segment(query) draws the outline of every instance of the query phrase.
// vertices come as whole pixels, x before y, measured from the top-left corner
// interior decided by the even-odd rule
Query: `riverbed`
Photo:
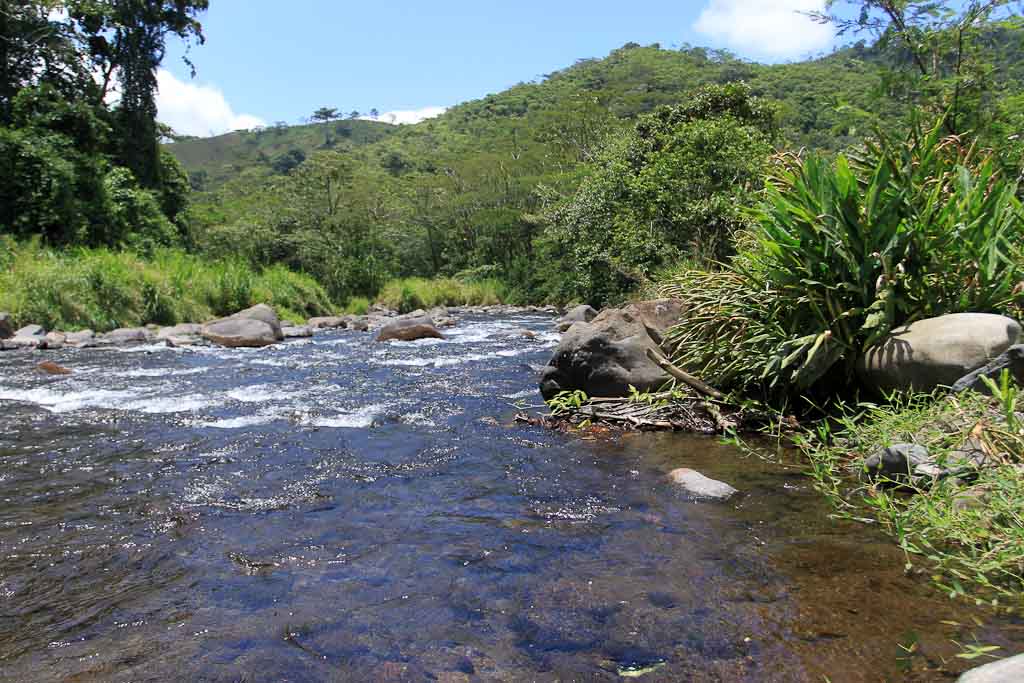
[[[518,405],[539,403],[535,367],[546,363],[558,339],[547,316],[465,316],[444,340],[377,344],[369,333],[341,331],[258,350],[151,346],[0,355],[0,681],[787,681],[942,681],[973,664],[954,657],[959,643],[999,644],[1001,656],[1024,652],[1024,624],[951,602],[928,585],[927,577],[905,575],[905,559],[892,542],[871,526],[836,521],[797,463],[766,463],[712,439],[667,434],[569,435],[513,424]],[[667,471],[689,466],[742,491],[727,503],[693,501],[666,480]],[[70,377],[49,377],[34,367],[44,356],[73,370]]]

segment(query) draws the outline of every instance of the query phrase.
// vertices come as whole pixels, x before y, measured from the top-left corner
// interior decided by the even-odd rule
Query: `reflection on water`
[[[61,352],[52,357],[76,372],[58,380],[36,373],[31,354],[0,355],[0,681],[602,681],[819,681],[940,680],[965,666],[950,640],[977,637],[1013,653],[1024,650],[1021,625],[1004,621],[971,631],[941,621],[970,622],[970,613],[903,575],[900,553],[871,529],[830,521],[825,505],[796,471],[748,459],[712,440],[666,435],[631,435],[596,443],[508,424],[515,399],[533,400],[534,365],[545,362],[557,337],[533,341],[510,334],[522,328],[549,333],[550,319],[526,316],[508,319],[469,318],[445,341],[376,345],[367,334],[341,333],[258,351],[140,349]],[[693,467],[744,491],[728,504],[693,503],[668,486],[663,474],[679,466]]]

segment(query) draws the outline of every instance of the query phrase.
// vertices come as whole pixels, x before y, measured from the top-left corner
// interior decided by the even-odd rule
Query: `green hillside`
[[[238,176],[249,170],[263,171],[270,175],[276,169],[291,168],[318,149],[347,151],[379,141],[393,133],[396,127],[381,122],[360,120],[347,120],[296,126],[280,125],[248,131],[238,131],[210,138],[182,138],[166,146],[189,172],[194,188],[201,191],[218,187],[227,180]]]

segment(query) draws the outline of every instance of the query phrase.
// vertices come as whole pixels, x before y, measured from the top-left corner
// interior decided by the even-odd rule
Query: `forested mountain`
[[[717,139],[687,140],[690,149],[706,144],[705,161],[719,153],[723,144],[742,150],[751,136],[765,135],[774,149],[837,151],[859,143],[877,127],[900,130],[916,113],[920,83],[897,77],[908,57],[893,47],[873,47],[860,43],[820,58],[792,64],[764,65],[741,60],[727,52],[691,47],[678,50],[628,44],[602,59],[586,59],[542,79],[451,108],[442,116],[414,125],[388,129],[370,122],[331,123],[246,133],[169,145],[192,175],[194,187],[209,189],[193,197],[193,242],[212,255],[243,254],[258,264],[284,261],[291,267],[314,274],[338,300],[375,293],[386,279],[397,276],[494,276],[510,284],[521,299],[594,299],[601,296],[581,285],[587,277],[566,278],[562,270],[575,238],[553,225],[557,205],[573,195],[602,164],[617,164],[615,148],[637,142],[636,123],[667,106],[688,107],[699,90],[744,83],[743,95],[726,95],[772,109],[771,125],[747,129],[738,141],[734,131],[716,130]],[[635,207],[655,207],[658,218],[637,215],[632,218],[691,236],[666,241],[679,244],[708,237],[695,223],[725,201],[714,185],[722,169],[698,168],[702,160],[689,159],[684,175],[665,181],[674,199],[652,200],[636,188]],[[994,24],[980,42],[988,60],[987,104],[973,107],[988,136],[1002,133],[994,123],[1021,117],[1021,32]],[[650,274],[682,253],[631,258],[644,266],[635,270],[623,254],[601,256],[603,277],[622,282],[617,291],[642,283]],[[717,101],[705,115],[744,119],[737,102]],[[626,220],[618,200],[605,191],[609,211]],[[678,222],[685,213],[694,230],[680,232]],[[340,135],[337,126],[353,126],[350,137]],[[753,167],[731,168],[746,178]]]

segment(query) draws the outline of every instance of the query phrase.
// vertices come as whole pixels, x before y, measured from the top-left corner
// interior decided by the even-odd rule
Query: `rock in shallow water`
[[[716,500],[726,500],[739,492],[727,483],[709,478],[694,470],[686,468],[679,468],[669,473],[669,478],[676,484],[695,497]]]
[[[45,361],[37,365],[37,368],[41,371],[48,374],[60,376],[63,375],[71,375],[72,371],[57,364],[51,361]]]
[[[8,339],[14,335],[13,323],[9,314],[4,312],[0,312],[0,340]]]
[[[282,328],[282,332],[285,338],[286,339],[309,338],[314,336],[313,328],[309,326],[287,326]]]
[[[991,663],[969,671],[964,674],[959,678],[957,683],[1021,683],[1024,679],[1024,654]]]
[[[284,340],[284,336],[279,319],[274,309],[265,304],[259,304],[228,317],[208,323],[202,327],[201,333],[202,337],[216,344],[231,348],[256,348],[268,346]]]
[[[401,341],[412,341],[430,338],[445,339],[444,335],[435,327],[434,322],[431,318],[425,316],[421,317],[412,317],[399,319],[385,325],[378,334],[377,341],[381,342],[394,340]]]

